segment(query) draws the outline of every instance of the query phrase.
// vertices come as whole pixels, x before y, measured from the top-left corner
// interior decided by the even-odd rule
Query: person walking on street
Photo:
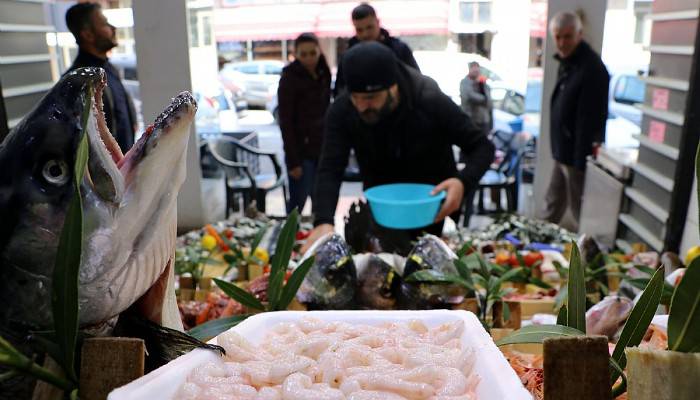
[[[582,38],[582,22],[576,14],[568,12],[561,12],[553,17],[550,23],[550,32],[556,44],[557,53],[554,57],[559,63],[556,86],[551,98],[550,133],[552,156],[555,164],[545,199],[544,218],[574,232],[578,231],[579,219],[584,183],[587,157],[594,153],[594,148],[604,141],[608,107],[609,75],[599,55]],[[567,209],[573,219],[567,217]]]
[[[471,119],[473,123],[488,135],[493,127],[493,107],[490,94],[490,89],[486,82],[485,77],[481,75],[480,66],[478,62],[474,61],[469,63],[469,70],[467,76],[461,81],[460,86],[461,106],[464,111]]]
[[[312,193],[318,160],[321,150],[325,115],[330,102],[330,90],[331,76],[329,67],[320,49],[318,39],[313,33],[303,33],[296,38],[294,45],[295,60],[283,69],[278,88],[279,116],[279,123],[282,134],[289,184],[290,197],[287,206],[287,213],[296,208],[302,212],[307,199]]]
[[[470,118],[475,125],[488,137],[493,127],[493,107],[489,87],[486,83],[486,78],[481,75],[480,65],[475,61],[469,63],[469,69],[468,73],[460,83],[461,108]],[[463,220],[463,226],[468,227],[471,216],[473,213],[473,202],[478,188],[474,187],[464,194],[465,202]],[[500,193],[492,190],[491,194],[492,200],[500,203]],[[460,162],[464,161],[463,154],[460,153]]]
[[[374,41],[384,44],[392,50],[398,59],[407,65],[419,71],[419,67],[413,55],[411,48],[405,43],[399,39],[391,36],[387,30],[381,27],[379,19],[374,8],[367,3],[362,3],[354,8],[351,15],[356,34],[348,43],[348,50],[361,42]],[[342,58],[339,63],[336,78],[335,86],[333,90],[334,97],[338,96],[345,88],[346,84],[343,68]]]
[[[333,223],[343,176],[351,149],[355,151],[365,189],[384,184],[399,183],[422,183],[435,185],[433,193],[446,191],[446,198],[436,217],[433,225],[410,233],[415,237],[422,231],[440,235],[445,217],[459,212],[465,191],[476,185],[493,160],[495,147],[447,95],[441,92],[436,82],[397,60],[394,53],[386,46],[372,41],[356,45],[347,52],[343,60],[349,90],[333,102],[327,114],[324,141],[319,162],[316,186],[313,198],[314,229],[307,240],[306,248],[323,235],[334,230]],[[469,162],[463,170],[458,172],[452,148],[456,144],[464,153]]]
[[[105,70],[107,85],[103,92],[103,110],[107,127],[116,140],[122,152],[125,153],[133,146],[137,127],[137,119],[135,110],[132,100],[122,84],[119,74],[108,58],[108,52],[118,45],[116,38],[116,28],[108,23],[99,4],[89,3],[79,3],[69,8],[66,14],[66,23],[68,28],[74,36],[79,48],[78,54],[68,72],[83,67],[99,67]]]

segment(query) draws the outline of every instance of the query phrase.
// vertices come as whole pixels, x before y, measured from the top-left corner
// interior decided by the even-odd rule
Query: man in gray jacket
[[[480,66],[476,61],[469,63],[469,71],[467,76],[461,81],[460,86],[461,107],[477,127],[481,129],[484,134],[488,135],[493,127],[493,119],[492,115],[493,107],[490,95],[490,89],[485,81],[485,77],[481,77]]]

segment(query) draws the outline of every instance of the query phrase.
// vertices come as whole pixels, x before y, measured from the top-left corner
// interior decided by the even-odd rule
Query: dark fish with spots
[[[304,259],[314,256],[314,262],[298,291],[297,298],[300,303],[304,304],[311,310],[336,310],[351,309],[356,307],[355,299],[357,283],[356,270],[349,247],[342,237],[336,234],[332,234],[325,237],[316,242],[307,252]]]
[[[365,254],[354,257],[358,275],[358,286],[357,299],[360,306],[367,309],[390,310],[395,308],[397,299],[396,294],[401,284],[401,277],[392,264],[386,261],[383,257],[390,258],[388,261],[393,262],[394,256],[387,254],[378,255],[372,254]]]
[[[466,289],[453,285],[405,282],[415,272],[422,270],[433,270],[443,275],[457,276],[458,272],[454,264],[458,256],[440,239],[432,234],[421,237],[407,258],[403,273],[403,283],[399,286],[398,301],[399,309],[429,309],[450,308],[454,305],[462,302],[466,293]]]

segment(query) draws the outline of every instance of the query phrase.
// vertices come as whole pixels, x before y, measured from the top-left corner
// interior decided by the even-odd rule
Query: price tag
[[[650,140],[656,143],[663,143],[665,138],[666,124],[658,121],[652,120],[649,125],[649,133],[648,135]]]
[[[668,107],[670,91],[668,89],[656,88],[652,92],[652,108],[660,110],[668,110]]]

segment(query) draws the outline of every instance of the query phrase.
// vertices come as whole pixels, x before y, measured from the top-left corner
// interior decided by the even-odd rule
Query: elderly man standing
[[[607,119],[609,75],[599,55],[582,38],[582,22],[576,14],[568,12],[561,12],[554,16],[550,23],[550,32],[556,44],[557,53],[554,57],[559,63],[556,85],[551,98],[550,129],[551,148],[554,161],[554,167],[545,199],[545,219],[558,224],[572,231],[578,231],[579,218],[584,184],[586,159],[605,138],[605,128]],[[567,209],[571,212],[574,221],[567,221],[565,216]]]

